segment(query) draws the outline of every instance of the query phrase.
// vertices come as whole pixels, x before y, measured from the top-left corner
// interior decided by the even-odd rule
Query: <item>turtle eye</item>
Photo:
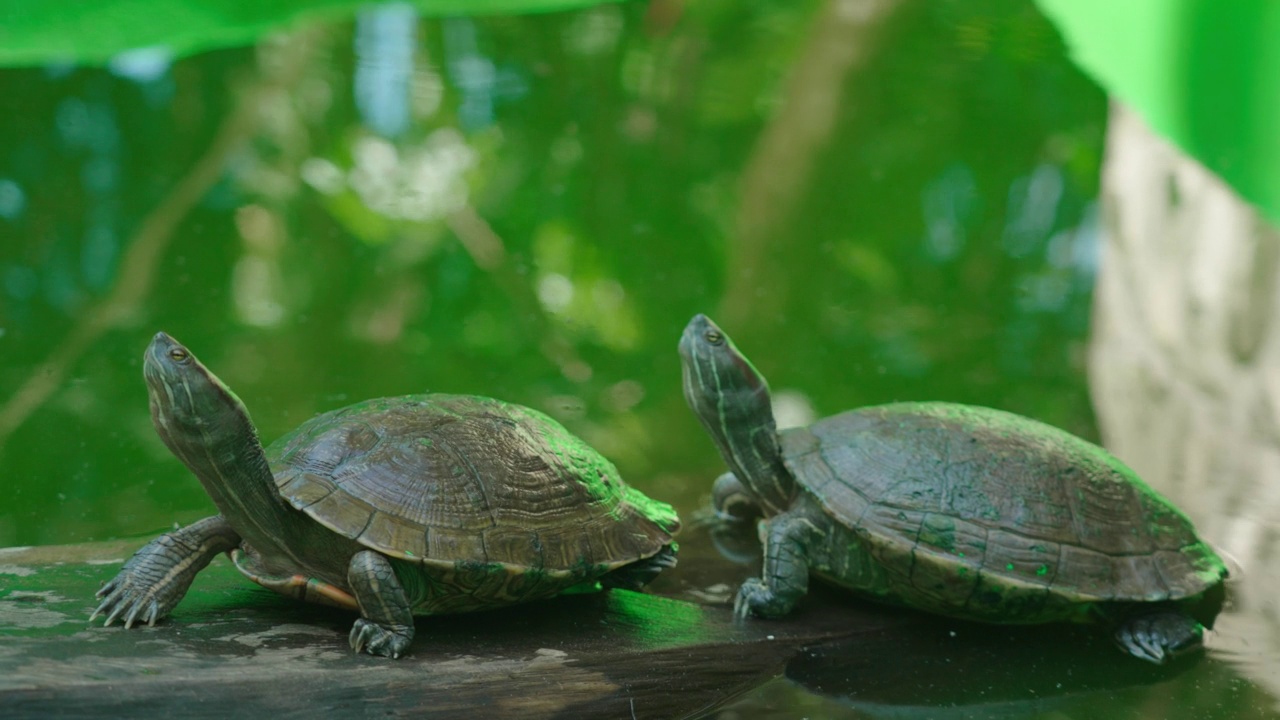
[[[168,353],[169,357],[174,361],[180,363],[184,363],[190,358],[190,354],[185,349],[179,348],[173,348]]]
[[[713,345],[718,346],[722,344],[724,340],[723,334],[715,330],[708,330],[704,336],[707,342]]]

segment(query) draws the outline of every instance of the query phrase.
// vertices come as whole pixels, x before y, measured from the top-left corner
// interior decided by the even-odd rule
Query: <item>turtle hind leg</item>
[[[1173,608],[1162,608],[1149,612],[1131,616],[1121,623],[1115,631],[1115,639],[1122,649],[1135,657],[1157,664],[1164,664],[1178,657],[1199,651],[1203,648],[1203,626],[1192,617]]]
[[[677,563],[676,550],[674,544],[667,544],[653,556],[627,565],[612,571],[600,577],[599,582],[604,589],[620,588],[637,591],[654,580],[663,570],[675,567]]]
[[[411,603],[388,558],[372,550],[364,550],[352,556],[348,569],[348,582],[359,605],[361,616],[355,623],[348,639],[353,650],[393,658],[400,658],[408,648],[414,636],[414,626]]]

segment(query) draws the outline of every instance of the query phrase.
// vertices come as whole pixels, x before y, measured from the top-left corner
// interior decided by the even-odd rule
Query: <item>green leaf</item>
[[[1227,2],[1197,0],[1039,0],[1042,7],[1064,32],[1075,60],[1114,96],[1134,108],[1152,127],[1222,177],[1273,221],[1280,218],[1280,135],[1275,129],[1280,113],[1280,44],[1280,4],[1269,0],[1234,0]]]
[[[178,0],[65,0],[49,3],[30,0],[0,0],[0,64],[13,66],[60,62],[99,64],[126,50],[160,46],[180,56],[222,47],[247,45],[267,32],[318,19],[337,19],[354,15],[356,11],[379,5],[359,0]],[[423,16],[514,14],[556,11],[589,6],[617,0],[416,0],[410,4]]]

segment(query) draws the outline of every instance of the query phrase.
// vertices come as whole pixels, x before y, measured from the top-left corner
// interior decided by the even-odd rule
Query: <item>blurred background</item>
[[[0,454],[0,546],[70,543],[150,534],[209,515],[213,504],[152,431],[139,359],[151,335],[163,329],[185,343],[244,400],[267,443],[312,415],[369,397],[433,391],[484,394],[547,411],[612,459],[631,484],[695,517],[722,462],[681,396],[676,340],[693,313],[711,314],[771,381],[782,421],[793,425],[855,406],[901,400],[945,400],[986,405],[1028,415],[1109,445],[1190,511],[1211,540],[1243,555],[1275,544],[1276,523],[1255,517],[1248,537],[1232,532],[1260,485],[1232,486],[1231,502],[1208,502],[1205,482],[1179,482],[1168,445],[1142,445],[1154,406],[1122,373],[1106,395],[1128,403],[1098,412],[1108,433],[1100,437],[1086,373],[1111,346],[1089,346],[1100,270],[1150,267],[1137,252],[1108,264],[1122,195],[1157,187],[1166,212],[1196,192],[1154,176],[1135,186],[1104,174],[1109,115],[1106,53],[1072,57],[1072,37],[1098,37],[1062,3],[1024,0],[798,0],[792,3],[662,0],[601,4],[545,0],[360,5],[340,2],[220,3],[90,3],[75,17],[9,0],[0,10]],[[1239,607],[1266,646],[1251,646],[1227,619],[1209,659],[1188,678],[1077,701],[1078,709],[1020,709],[1022,717],[1272,717],[1279,642],[1274,604]],[[873,712],[779,678],[721,712],[721,717],[871,717]],[[1157,112],[1145,118],[1186,148],[1231,146],[1232,133]],[[1269,186],[1233,155],[1208,152],[1206,162],[1265,208]],[[1173,686],[1187,714],[1150,710]],[[1163,253],[1156,237],[1148,252],[1203,269],[1194,252]],[[1116,340],[1137,340],[1151,324],[1140,321]]]
[[[65,64],[3,71],[6,132],[0,139],[3,309],[3,467],[17,502],[0,507],[0,545],[73,542],[155,530],[207,514],[211,502],[157,440],[148,415],[139,359],[151,335],[161,328],[186,343],[244,399],[267,442],[314,414],[368,397],[434,391],[484,394],[543,409],[604,451],[633,483],[690,511],[705,497],[722,461],[682,400],[676,341],[691,315],[704,311],[719,321],[796,411],[810,416],[894,399],[947,399],[1006,407],[1096,438],[1084,384],[1084,345],[1097,248],[1096,199],[1106,110],[1103,92],[1070,65],[1058,34],[1030,2],[992,1],[878,7],[879,16],[840,18],[833,4],[609,4],[558,14],[430,19],[406,5],[372,6],[337,22],[309,22],[250,46],[175,57],[158,48],[117,55],[103,68]]]

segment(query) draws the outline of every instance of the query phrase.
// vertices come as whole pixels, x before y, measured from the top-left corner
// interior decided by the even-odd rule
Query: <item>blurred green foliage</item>
[[[0,505],[0,545],[67,542],[144,532],[207,515],[213,506],[151,430],[138,360],[151,334],[163,328],[188,345],[244,399],[267,441],[316,413],[369,397],[427,391],[473,392],[527,404],[555,415],[614,460],[633,485],[690,513],[704,502],[721,461],[681,399],[676,339],[695,311],[716,316],[795,412],[826,414],[857,405],[907,399],[975,402],[1024,413],[1090,436],[1094,433],[1083,380],[1083,353],[1097,244],[1095,202],[1105,114],[1104,95],[1069,64],[1053,27],[1026,1],[905,3],[869,21],[833,16],[829,4],[657,0],[541,15],[429,19],[397,5],[311,23],[257,44],[122,69],[58,66],[0,71],[6,132],[0,146],[0,404],[65,359],[67,372],[0,443],[7,502]],[[154,274],[135,272],[140,239],[175,207],[173,197],[219,147],[217,178],[160,238]],[[140,299],[104,320],[94,313],[126,290]],[[97,327],[79,350],[71,341]]]
[[[367,0],[220,0],[216,2],[176,2],[172,0],[79,0],[75,2],[32,2],[28,0],[0,0],[0,65],[38,65],[48,63],[104,63],[137,48],[164,48],[166,52],[180,55],[251,44],[267,32],[313,22],[347,19],[356,11],[377,5]],[[619,0],[400,0],[394,4],[413,8],[423,16],[443,16],[560,11]]]
[[[1280,110],[1280,85],[1275,79],[1280,68],[1280,46],[1274,40],[1280,32],[1280,5],[1270,0],[1237,0],[1225,3],[1202,0],[1128,0],[1122,4],[1100,0],[1038,0],[1067,34],[1074,58],[1117,98],[1133,107],[1158,134],[1163,135],[1221,177],[1274,222],[1280,221],[1280,174],[1274,170],[1280,160],[1280,135],[1275,129]]]

